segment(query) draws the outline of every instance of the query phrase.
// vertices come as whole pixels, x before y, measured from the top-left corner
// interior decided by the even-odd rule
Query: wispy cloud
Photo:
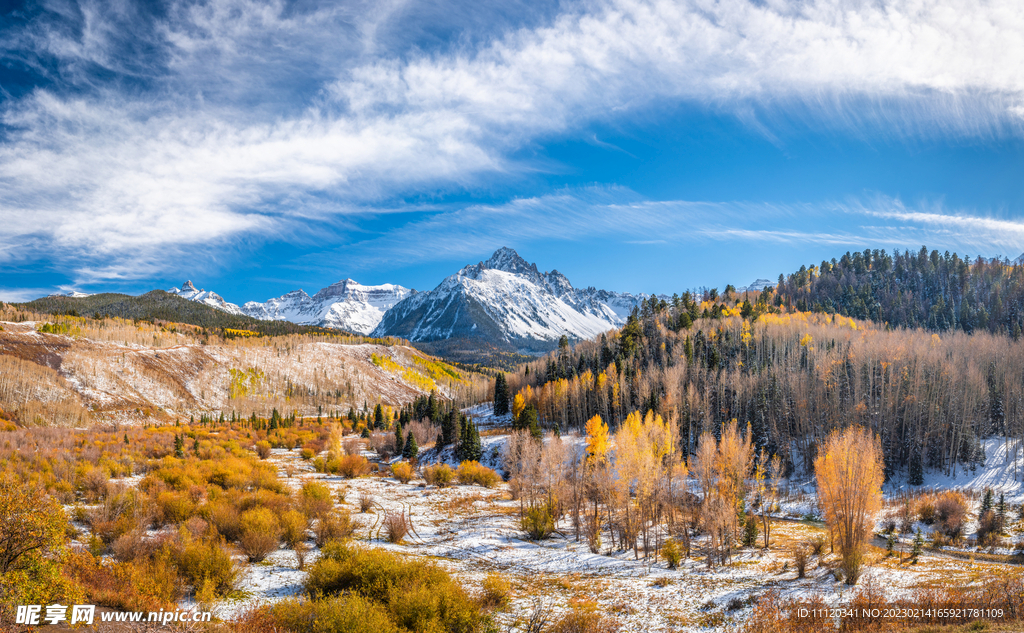
[[[661,103],[690,102],[756,119],[794,111],[822,125],[892,134],[1016,136],[1024,124],[1024,8],[1014,0],[879,3],[856,0],[796,2],[610,0],[572,4],[545,22],[425,52],[383,36],[413,3],[359,3],[302,10],[280,1],[223,0],[204,3],[171,3],[166,11],[150,14],[139,5],[83,1],[0,36],[7,57],[47,78],[44,86],[5,103],[0,151],[0,241],[27,246],[0,254],[0,262],[60,252],[75,262],[79,281],[146,276],[176,258],[228,244],[245,236],[290,235],[308,221],[359,212],[412,193],[473,189],[495,178],[514,179],[531,166],[510,158],[516,150],[542,137],[570,132],[594,121],[612,121]],[[614,211],[649,230],[673,231],[663,218],[706,214],[709,207],[639,202]],[[593,220],[567,209],[561,226],[574,232]],[[478,243],[505,240],[499,226],[490,235],[466,229]],[[528,213],[530,201],[513,201],[505,211]],[[783,232],[769,239],[801,239]]]
[[[14,303],[27,302],[52,293],[54,290],[50,288],[0,288],[0,301]]]
[[[346,247],[349,268],[371,269],[384,263],[407,264],[458,259],[470,261],[501,246],[557,240],[579,242],[610,240],[630,244],[691,246],[712,241],[746,249],[775,245],[822,245],[823,251],[834,255],[838,249],[885,248],[917,249],[923,244],[933,248],[955,250],[964,255],[1015,255],[1024,250],[1024,222],[946,211],[940,204],[922,203],[923,211],[907,207],[901,200],[879,196],[862,201],[779,204],[742,202],[650,201],[622,187],[592,187],[494,205],[474,205],[438,213]],[[334,254],[322,253],[300,261],[307,264],[328,265]]]

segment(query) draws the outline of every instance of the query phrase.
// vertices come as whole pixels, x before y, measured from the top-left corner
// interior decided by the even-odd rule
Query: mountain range
[[[577,289],[557,270],[541,273],[534,264],[527,263],[511,248],[500,248],[487,261],[467,266],[445,279],[432,291],[413,294],[387,311],[373,333],[378,336],[396,336],[418,342],[428,342],[455,339],[476,339],[505,344],[521,351],[540,351],[554,347],[563,335],[573,339],[586,339],[622,325],[630,313],[647,295],[610,292],[593,288]]]
[[[301,288],[265,301],[249,301],[240,306],[225,300],[222,296],[186,281],[181,287],[168,289],[166,293],[234,315],[268,321],[286,321],[300,325],[327,327],[365,335],[397,337],[434,347],[460,340],[468,348],[488,347],[531,354],[554,348],[563,335],[572,340],[588,339],[624,324],[631,311],[650,295],[613,292],[594,288],[575,288],[564,275],[556,270],[543,273],[508,247],[497,250],[488,260],[465,266],[428,292],[420,292],[393,284],[366,286],[347,278],[318,291],[311,296]],[[748,287],[757,290],[772,282],[760,278]]]

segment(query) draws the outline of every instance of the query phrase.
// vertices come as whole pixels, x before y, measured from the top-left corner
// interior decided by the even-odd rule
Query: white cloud
[[[52,293],[53,289],[37,288],[0,288],[0,301],[11,303],[20,303],[30,301],[47,295]]]
[[[881,134],[1018,135],[1024,94],[1024,7],[1014,0],[871,1],[623,0],[574,4],[544,26],[515,30],[481,45],[458,46],[447,52],[377,51],[378,35],[404,4],[359,3],[300,13],[279,2],[227,1],[171,5],[167,13],[126,32],[116,26],[141,20],[124,4],[83,3],[80,31],[46,26],[5,37],[7,48],[35,47],[59,62],[53,89],[40,89],[9,104],[3,118],[10,131],[0,147],[0,240],[12,243],[32,240],[36,247],[0,253],[0,260],[61,252],[78,261],[80,280],[143,276],[162,266],[166,256],[223,244],[244,235],[289,234],[298,218],[342,214],[408,193],[478,186],[491,177],[507,178],[531,167],[510,160],[511,152],[546,135],[570,132],[592,120],[614,120],[659,103],[685,100],[735,112],[798,112],[820,123],[853,130],[867,125]],[[622,212],[656,214],[643,225],[671,231],[648,202]],[[100,82],[96,68],[133,81]],[[302,202],[323,195],[311,211]]]
[[[879,196],[871,200],[838,203],[792,204],[645,200],[627,188],[595,187],[565,191],[540,197],[519,199],[501,205],[475,205],[439,213],[345,248],[348,268],[373,268],[382,264],[409,264],[427,261],[469,260],[502,246],[544,242],[553,239],[583,242],[609,240],[632,244],[665,244],[683,247],[711,241],[749,250],[769,244],[801,246],[822,245],[824,251],[833,255],[840,249],[886,248],[917,249],[923,244],[935,249],[957,251],[962,255],[1017,254],[1024,250],[1024,222],[946,211],[941,205],[929,204],[920,209],[908,209],[901,200]],[[334,255],[326,252],[304,260],[313,266],[329,266]]]

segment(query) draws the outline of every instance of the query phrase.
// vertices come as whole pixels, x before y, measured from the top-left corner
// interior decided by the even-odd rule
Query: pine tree
[[[993,493],[990,488],[986,488],[981,507],[979,514],[979,517],[983,515],[987,512],[992,509],[993,505]]]
[[[517,428],[521,429],[528,430],[535,439],[541,439],[542,433],[539,424],[538,412],[535,406],[531,404],[526,406],[520,414],[517,423]]]
[[[200,449],[198,438],[194,438],[193,442],[192,449],[193,454],[197,457],[199,456],[199,447]]]
[[[436,424],[441,418],[440,402],[435,393],[437,392],[431,391],[427,402],[428,408],[428,416],[431,421]]]
[[[124,436],[124,443],[126,446],[129,445],[129,439],[127,433],[125,433]]]
[[[183,437],[176,434],[174,437],[174,443],[175,457],[181,459],[185,458],[184,451],[184,444]]]
[[[404,444],[403,431],[403,427],[400,422],[395,424],[395,445],[396,443],[395,453],[399,455],[403,455]]]
[[[361,437],[363,438],[367,438],[367,439],[371,437],[371,434],[368,426],[364,426],[361,433]]]
[[[385,425],[384,414],[382,405],[378,403],[375,408],[374,413],[374,428],[378,430],[383,429]]]
[[[742,541],[744,546],[752,547],[755,546],[758,536],[758,525],[757,516],[752,513],[745,513],[743,526],[744,528]]]
[[[407,436],[404,449],[402,454],[404,458],[411,461],[416,459],[419,449],[416,440],[411,431],[410,431]]]
[[[1001,491],[998,504],[996,506],[996,513],[998,520],[998,524],[1001,531],[1006,524],[1007,512],[1007,508],[1005,500],[1005,494]]]
[[[441,421],[441,427],[442,441],[444,446],[458,443],[460,435],[458,431],[458,418],[459,414],[457,410],[453,408],[444,417]]]
[[[482,456],[482,447],[478,430],[475,424],[467,418],[463,418],[461,440],[456,452],[457,458],[461,461],[479,461]]]
[[[910,459],[908,481],[910,485],[917,486],[923,485],[924,481],[923,474],[923,469],[920,451],[914,451]]]
[[[916,563],[922,551],[924,540],[921,530],[918,528],[914,539],[911,554],[912,563]]]
[[[888,533],[886,542],[887,556],[893,557],[896,540],[895,531],[889,531]]]
[[[504,372],[499,372],[495,380],[494,405],[494,416],[506,415],[509,411],[509,396],[507,382]]]

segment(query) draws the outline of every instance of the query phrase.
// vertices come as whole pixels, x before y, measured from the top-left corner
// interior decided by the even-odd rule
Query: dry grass
[[[361,491],[359,498],[359,507],[361,513],[366,513],[370,511],[376,503],[376,498],[372,494],[367,491]]]
[[[383,523],[383,528],[387,541],[393,544],[401,544],[411,530],[411,522],[404,513],[398,512],[388,512],[385,517]]]

